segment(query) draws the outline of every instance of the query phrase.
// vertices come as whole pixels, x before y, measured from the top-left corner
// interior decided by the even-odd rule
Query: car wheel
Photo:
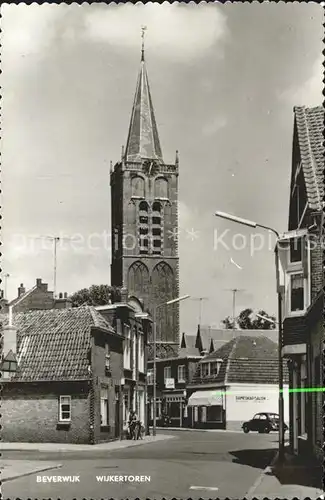
[[[243,428],[244,433],[248,433],[249,431],[249,429],[247,425],[244,425]]]
[[[265,433],[269,433],[270,431],[270,427],[265,427],[264,431]]]

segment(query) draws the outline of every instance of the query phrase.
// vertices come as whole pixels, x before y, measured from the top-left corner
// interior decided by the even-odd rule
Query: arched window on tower
[[[176,290],[175,281],[175,277],[172,269],[166,262],[160,262],[154,267],[152,275],[153,297],[153,304],[160,304],[168,301],[175,297]],[[161,340],[170,340],[174,335],[174,329],[176,328],[175,313],[172,304],[171,306],[161,307],[157,309],[157,323],[158,337]]]
[[[145,264],[140,261],[135,261],[130,267],[128,271],[128,286],[129,296],[133,295],[139,299],[143,298],[148,295],[149,273],[148,269]]]
[[[162,199],[168,199],[168,182],[165,178],[161,177],[160,177],[155,180],[155,198]]]
[[[136,176],[131,179],[131,187],[132,197],[143,198],[145,195],[145,185],[144,180],[143,178],[139,176]]]
[[[139,248],[140,254],[145,255],[149,253],[149,207],[147,201],[141,201],[139,204]]]
[[[160,202],[155,201],[152,206],[152,217],[151,221],[152,225],[151,229],[152,235],[152,253],[157,255],[162,253],[162,207]]]

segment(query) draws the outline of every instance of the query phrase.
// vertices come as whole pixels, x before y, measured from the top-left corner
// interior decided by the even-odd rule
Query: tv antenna
[[[233,299],[232,304],[232,318],[233,332],[236,328],[236,297],[237,293],[245,291],[245,289],[240,289],[235,288],[231,289],[225,289],[225,291],[232,292]]]
[[[71,237],[64,237],[58,236],[46,235],[44,236],[33,237],[33,239],[46,240],[52,241],[53,243],[53,294],[55,298],[56,296],[57,274],[57,245],[59,241],[70,241],[74,239]]]
[[[198,324],[201,325],[202,317],[202,306],[203,306],[202,302],[206,300],[209,300],[208,297],[193,297],[192,300],[197,301],[199,301],[199,319]]]

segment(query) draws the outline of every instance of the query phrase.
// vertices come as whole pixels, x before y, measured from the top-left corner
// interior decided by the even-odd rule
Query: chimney
[[[41,278],[37,278],[36,281],[36,286],[37,288],[41,288],[42,284],[42,280]]]
[[[54,300],[54,308],[57,309],[64,309],[71,308],[72,306],[72,302],[67,293],[65,291],[64,295],[61,291],[59,294],[59,298]]]
[[[16,328],[13,324],[12,310],[12,306],[9,306],[8,317],[8,325],[3,327],[3,355],[5,356],[9,353],[10,349],[14,354],[16,354],[17,346]]]
[[[122,289],[121,287],[121,302],[126,303],[128,299],[128,292],[127,288],[123,287]]]
[[[18,298],[25,294],[26,290],[22,282],[18,288]]]

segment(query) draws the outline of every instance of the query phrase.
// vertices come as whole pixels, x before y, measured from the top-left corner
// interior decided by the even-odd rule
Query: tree
[[[273,321],[268,321],[254,314],[252,309],[247,308],[240,312],[240,313],[236,319],[235,324],[237,324],[239,328],[244,330],[249,329],[253,330],[260,329],[267,330],[275,328],[275,317],[268,314],[263,310],[259,310],[258,314]],[[225,329],[233,329],[234,325],[233,319],[228,316],[222,322]]]
[[[70,298],[72,302],[72,307],[79,307],[83,305],[90,305],[94,306],[105,305],[110,303],[119,302],[121,299],[121,295],[120,288],[118,287],[106,285],[93,285],[89,288],[85,288],[78,291],[71,295]]]

